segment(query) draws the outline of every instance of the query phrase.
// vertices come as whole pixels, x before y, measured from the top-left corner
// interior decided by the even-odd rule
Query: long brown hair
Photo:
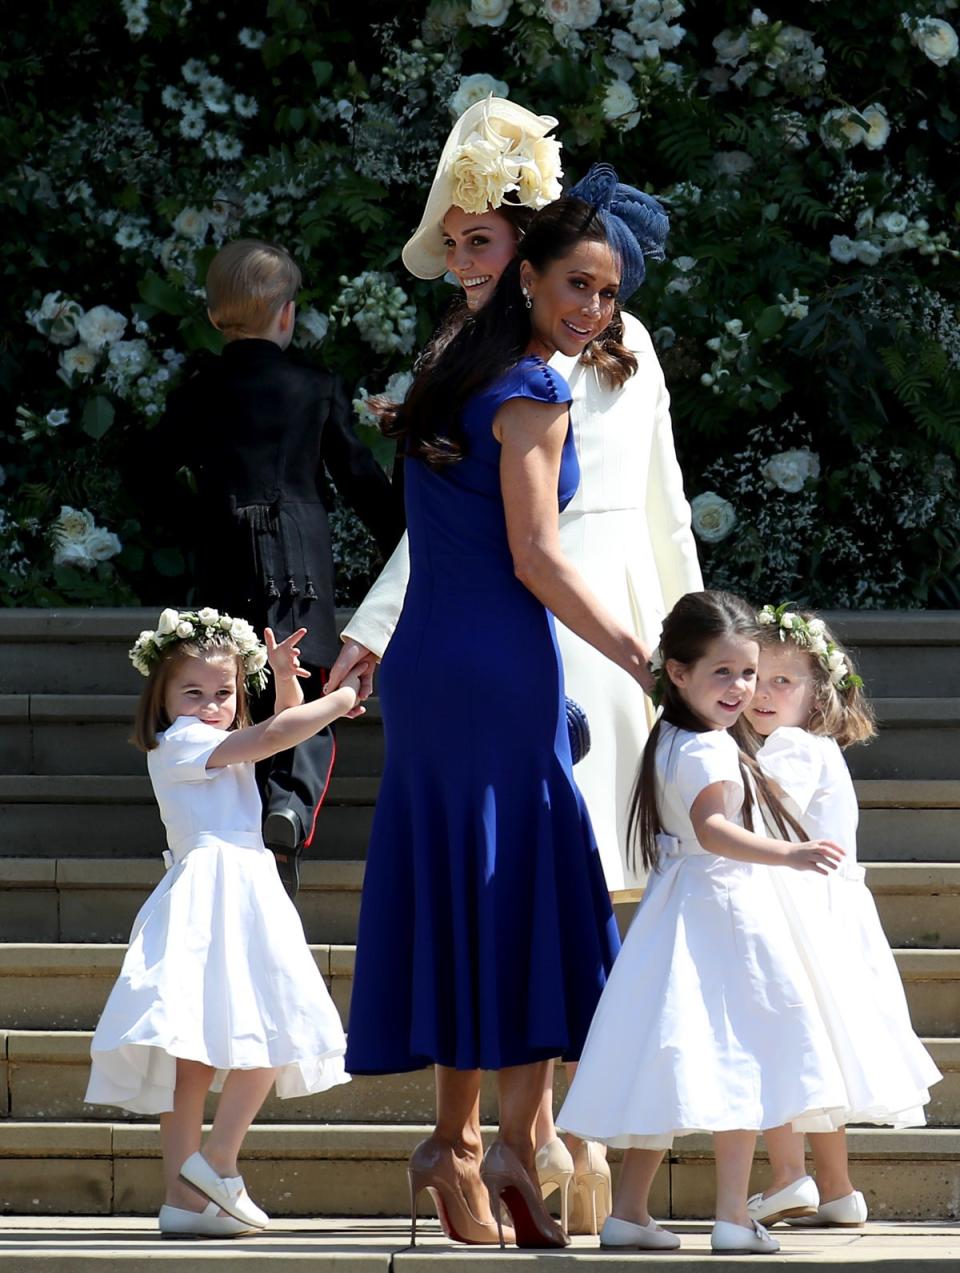
[[[434,341],[421,360],[416,378],[405,402],[393,418],[382,417],[383,432],[402,440],[404,452],[438,469],[464,458],[466,443],[460,414],[468,400],[521,360],[532,334],[530,314],[523,301],[520,280],[520,263],[527,259],[540,274],[553,262],[564,258],[581,242],[608,242],[606,229],[596,209],[580,200],[564,197],[540,210],[532,219],[518,247],[518,254],[506,267],[490,300],[478,311],[469,313],[449,339]],[[622,366],[624,380],[637,369],[636,357],[622,345],[622,323],[596,356],[608,377],[613,363]]]
[[[156,665],[152,668],[137,705],[133,732],[129,740],[139,751],[148,752],[158,747],[158,736],[173,723],[169,718],[164,701],[170,678],[183,661],[188,658],[233,660],[236,671],[237,695],[237,711],[230,730],[249,726],[251,720],[242,657],[238,648],[225,633],[201,644],[194,641],[177,642],[167,648]]]
[[[739,637],[759,642],[760,630],[755,610],[737,595],[722,591],[703,591],[682,596],[664,621],[660,642],[662,661],[662,714],[656,722],[645,745],[631,797],[628,818],[628,841],[633,869],[639,847],[643,867],[648,871],[659,869],[659,855],[655,837],[663,830],[657,797],[656,752],[663,722],[697,734],[712,728],[693,711],[667,673],[666,662],[671,659],[690,666],[705,656],[711,643],[720,638]],[[762,812],[769,814],[781,838],[788,839],[791,832],[801,840],[808,838],[801,825],[787,812],[754,759],[738,745],[744,797],[742,809],[745,829],[754,831],[750,790],[756,789]]]

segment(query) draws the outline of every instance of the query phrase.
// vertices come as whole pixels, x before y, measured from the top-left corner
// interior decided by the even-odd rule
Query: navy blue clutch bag
[[[565,703],[567,725],[573,764],[575,765],[588,754],[591,744],[591,738],[588,720],[585,712],[581,706],[571,698],[567,697]]]

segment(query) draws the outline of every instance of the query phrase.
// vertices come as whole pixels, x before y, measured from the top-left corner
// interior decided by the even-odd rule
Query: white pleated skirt
[[[345,1037],[339,1016],[306,942],[299,916],[280,882],[273,856],[258,836],[243,837],[245,845],[207,834],[170,868],[137,915],[122,967],[91,1042],[92,1069],[86,1096],[88,1103],[115,1105],[143,1115],[172,1111],[177,1058],[190,1059],[217,1069],[214,1090],[219,1090],[230,1069],[276,1068],[276,1093],[283,1099],[322,1091],[350,1080],[344,1069]]]

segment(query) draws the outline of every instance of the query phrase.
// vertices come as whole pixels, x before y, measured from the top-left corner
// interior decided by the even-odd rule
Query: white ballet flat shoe
[[[189,1157],[180,1168],[180,1175],[233,1217],[258,1229],[267,1227],[270,1218],[250,1198],[246,1191],[242,1177],[223,1178],[215,1171],[200,1153],[196,1152]]]
[[[711,1249],[714,1253],[737,1254],[771,1254],[779,1251],[780,1247],[778,1240],[770,1236],[764,1227],[754,1222],[750,1228],[723,1221],[716,1221],[711,1234]]]
[[[812,1216],[787,1220],[789,1224],[807,1227],[829,1226],[846,1227],[861,1227],[868,1219],[868,1208],[863,1195],[859,1190],[844,1197],[820,1204],[817,1213]]]
[[[787,1218],[816,1216],[820,1201],[818,1189],[812,1177],[805,1175],[784,1188],[765,1198],[761,1192],[752,1196],[746,1201],[749,1218],[759,1224],[772,1225]]]
[[[194,1237],[229,1238],[259,1232],[256,1228],[231,1216],[218,1214],[221,1208],[212,1200],[202,1213],[173,1207],[165,1204],[161,1207],[158,1217],[158,1224],[161,1235],[168,1237]]]
[[[605,1221],[600,1232],[600,1249],[631,1250],[674,1250],[680,1247],[681,1241],[678,1235],[661,1227],[653,1218],[645,1226],[609,1215]]]

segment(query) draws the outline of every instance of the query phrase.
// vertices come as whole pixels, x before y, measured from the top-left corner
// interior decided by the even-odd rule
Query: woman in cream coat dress
[[[703,585],[672,433],[667,389],[651,338],[637,318],[624,313],[624,343],[637,357],[638,369],[618,391],[607,386],[593,367],[558,354],[549,363],[568,381],[572,392],[571,417],[581,469],[580,489],[560,517],[561,547],[604,605],[653,649],[657,643],[663,618],[680,596]],[[590,753],[575,768],[576,781],[586,800],[611,894],[637,888],[643,881],[631,870],[626,849],[626,814],[637,766],[653,717],[650,703],[639,686],[558,622],[557,627],[567,692],[587,712],[592,742]],[[409,566],[405,536],[341,636],[382,658],[402,608]]]

